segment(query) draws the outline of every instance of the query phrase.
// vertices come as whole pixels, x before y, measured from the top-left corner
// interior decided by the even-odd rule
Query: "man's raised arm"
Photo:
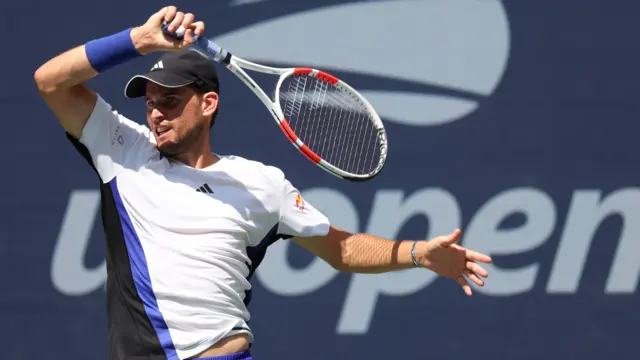
[[[77,139],[81,137],[82,131],[95,105],[97,98],[97,94],[83,83],[97,75],[97,73],[90,64],[85,52],[85,44],[67,51],[45,63],[36,72],[34,77],[41,96],[45,102],[53,112],[67,132]]]
[[[202,22],[193,23],[194,18],[193,14],[184,14],[172,6],[168,6],[152,15],[144,25],[122,31],[113,35],[90,41],[63,53],[43,64],[34,74],[34,78],[42,97],[68,133],[77,139],[81,137],[83,129],[96,104],[97,94],[83,83],[113,67],[142,55],[155,51],[180,49],[193,44],[193,33],[199,35],[205,30]],[[183,40],[169,39],[163,35],[160,26],[164,21],[171,22],[168,30],[173,31],[182,25],[187,29]]]

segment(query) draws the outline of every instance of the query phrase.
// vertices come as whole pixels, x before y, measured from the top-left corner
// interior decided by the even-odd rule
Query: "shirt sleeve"
[[[83,130],[79,143],[85,146],[95,169],[104,184],[109,182],[124,168],[128,166],[135,166],[137,162],[149,159],[155,148],[155,140],[148,128],[137,123],[116,112],[104,99],[98,95],[96,104]]]
[[[312,205],[303,199],[299,191],[286,179],[284,179],[282,189],[282,200],[280,208],[278,233],[290,237],[300,237],[323,236],[328,234],[330,226],[330,220]]]

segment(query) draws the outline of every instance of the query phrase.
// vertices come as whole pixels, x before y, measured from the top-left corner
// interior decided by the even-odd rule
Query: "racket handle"
[[[228,62],[228,51],[227,51],[212,41],[200,36],[194,35],[194,43],[191,47],[191,49],[198,52],[202,55],[213,61],[220,63],[223,62]],[[177,39],[181,39],[184,35],[185,29],[181,26],[174,32],[169,32],[167,28],[169,24],[166,23],[162,25],[162,30],[164,33]]]

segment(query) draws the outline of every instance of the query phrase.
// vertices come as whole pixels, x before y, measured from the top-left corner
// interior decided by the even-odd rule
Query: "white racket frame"
[[[346,83],[332,75],[317,69],[309,68],[278,68],[262,65],[231,55],[231,59],[225,66],[249,87],[269,110],[277,124],[298,151],[314,163],[335,176],[346,179],[355,180],[367,180],[378,174],[385,165],[388,149],[388,143],[385,128],[379,116],[367,99]],[[377,134],[380,151],[380,157],[374,169],[366,174],[356,174],[345,171],[324,160],[312,150],[306,146],[290,127],[283,113],[280,102],[280,88],[284,80],[294,74],[298,76],[305,76],[315,77],[352,95],[365,106],[369,115],[368,119],[372,122]],[[279,76],[275,91],[275,102],[265,92],[243,69],[247,69],[252,71]]]

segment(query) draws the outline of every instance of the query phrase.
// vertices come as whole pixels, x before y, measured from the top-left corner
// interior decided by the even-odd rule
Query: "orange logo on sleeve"
[[[295,207],[299,209],[300,210],[304,210],[305,204],[300,194],[297,194],[296,196],[295,203]]]

